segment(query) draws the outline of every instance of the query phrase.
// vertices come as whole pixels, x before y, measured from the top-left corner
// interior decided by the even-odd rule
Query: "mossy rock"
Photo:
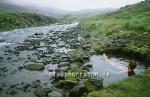
[[[43,70],[44,69],[44,65],[41,63],[26,63],[28,64],[24,64],[24,67],[29,70]]]

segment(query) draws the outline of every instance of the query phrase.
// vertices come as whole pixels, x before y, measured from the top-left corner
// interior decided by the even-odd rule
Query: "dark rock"
[[[81,49],[85,50],[89,50],[89,48],[91,48],[89,44],[87,44],[81,47],[83,48]]]
[[[83,65],[83,67],[87,67],[92,68],[92,65],[87,63]]]
[[[5,40],[1,39],[0,38],[0,43],[5,42]]]
[[[94,77],[96,78],[91,78],[90,81],[93,85],[94,86],[98,88],[102,88],[103,86],[103,79],[102,78],[98,78]]]
[[[91,71],[89,70],[93,67],[92,66],[91,64],[87,64],[87,63],[83,65],[83,70],[84,70]]]
[[[62,62],[68,62],[69,61],[69,57],[67,56],[62,56],[61,61]]]
[[[33,93],[38,97],[43,97],[47,96],[50,91],[50,89],[46,88],[37,88],[35,89],[34,89]]]
[[[68,80],[60,80],[54,84],[57,88],[58,87],[63,88],[61,87],[65,88],[63,87],[70,89],[79,84],[77,83],[79,82]]]
[[[69,95],[69,97],[81,97],[86,91],[86,86],[83,84],[79,84],[79,85],[74,87],[74,88],[70,90]]]

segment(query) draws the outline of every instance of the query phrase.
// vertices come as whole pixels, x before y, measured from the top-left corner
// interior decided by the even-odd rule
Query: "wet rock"
[[[83,63],[84,60],[83,60],[82,56],[73,56],[75,57],[71,57],[70,59],[72,62],[76,61],[82,63]]]
[[[68,71],[68,66],[63,67],[59,68],[59,70],[64,72]]]
[[[68,62],[69,61],[69,57],[67,56],[62,56],[61,61],[62,62]]]
[[[92,68],[92,65],[87,63],[86,62],[83,66],[83,70],[85,70],[89,71],[90,68]]]
[[[0,62],[5,58],[1,57],[0,57]]]
[[[20,71],[25,67],[22,65],[18,67],[19,72]]]
[[[0,38],[0,43],[5,42],[5,40],[1,39]]]
[[[33,35],[38,36],[43,35],[43,33],[36,33]]]
[[[43,97],[47,96],[50,91],[50,89],[46,88],[37,88],[33,90],[33,93],[38,97]]]
[[[83,95],[86,91],[86,86],[83,84],[78,84],[80,85],[76,86],[72,89],[71,89],[69,93],[69,97],[79,97]]]
[[[81,47],[83,48],[81,49],[85,50],[89,50],[91,48],[89,44],[87,44]]]
[[[70,67],[71,70],[76,70],[77,69],[79,65],[75,64],[71,64]]]
[[[62,62],[58,64],[59,69],[61,67],[69,66],[69,62]]]
[[[10,95],[16,95],[17,93],[17,91],[13,90],[11,92],[10,90]]]
[[[0,93],[3,89],[2,86],[1,88],[0,86]]]
[[[4,67],[0,68],[0,70],[4,72],[8,72],[9,70],[8,71],[7,67]]]
[[[5,60],[11,60],[11,57],[9,57]]]
[[[63,96],[60,92],[54,91],[50,93],[49,92],[48,97],[63,97]]]
[[[60,88],[64,87],[68,89],[70,89],[79,84],[77,83],[79,82],[68,80],[59,80],[58,82],[54,83],[54,86]]]
[[[27,92],[27,91],[31,86],[31,84],[26,84],[22,87],[22,91]]]
[[[26,63],[28,64],[24,64],[24,67],[29,70],[43,70],[44,69],[44,65],[41,63]]]
[[[93,77],[95,78],[91,78],[90,81],[92,85],[98,88],[102,88],[103,86],[103,79],[101,78]]]

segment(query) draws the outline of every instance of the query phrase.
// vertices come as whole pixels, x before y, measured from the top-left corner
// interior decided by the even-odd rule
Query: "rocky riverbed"
[[[103,60],[102,56],[96,54],[91,48],[92,42],[91,42],[89,33],[85,31],[76,23],[70,24],[54,24],[49,26],[29,28],[22,29],[18,29],[8,32],[1,32],[0,35],[0,93],[1,97],[85,97],[88,92],[92,91],[92,89],[99,89],[103,87],[103,83],[104,81],[104,86],[108,84],[107,81],[111,82],[114,81],[119,80],[128,76],[126,71],[121,68],[125,68],[128,64],[129,60],[117,58],[112,57],[107,60]],[[112,75],[113,77],[108,80],[102,76],[96,75],[92,75],[92,72],[102,73],[106,72],[110,73],[110,72],[106,70],[113,70],[117,72],[122,72],[117,75]],[[135,73],[141,72],[145,67],[139,64]],[[118,78],[117,76],[123,76]]]

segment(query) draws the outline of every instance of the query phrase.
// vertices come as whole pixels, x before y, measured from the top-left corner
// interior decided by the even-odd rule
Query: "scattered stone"
[[[87,64],[87,63],[83,65],[82,69],[88,71],[90,71],[92,69],[92,65],[91,64]]]
[[[69,66],[69,62],[62,62],[58,64],[59,69],[61,67]]]
[[[5,42],[5,40],[1,39],[0,38],[0,43]]]
[[[63,97],[63,96],[60,92],[54,91],[50,93],[49,92],[48,97]]]
[[[10,95],[16,95],[17,93],[17,91],[14,91],[14,90],[10,92]]]
[[[96,78],[91,78],[90,81],[94,86],[98,88],[102,88],[103,86],[103,79],[102,78],[98,78],[94,77]]]
[[[59,68],[59,70],[64,72],[68,71],[68,66],[63,67]]]
[[[86,86],[83,84],[79,84],[79,85],[74,87],[74,88],[70,90],[69,95],[69,97],[81,97],[86,91]]]
[[[43,70],[44,69],[44,65],[41,63],[26,63],[28,64],[24,64],[24,66],[26,69],[33,70]]]
[[[65,87],[69,89],[73,88],[74,86],[78,85],[78,82],[69,80],[59,80],[58,82],[54,83],[55,88],[56,87],[61,87],[59,88]]]
[[[38,97],[45,97],[47,94],[48,96],[48,94],[50,91],[50,89],[46,88],[37,88],[33,90],[33,93]]]

